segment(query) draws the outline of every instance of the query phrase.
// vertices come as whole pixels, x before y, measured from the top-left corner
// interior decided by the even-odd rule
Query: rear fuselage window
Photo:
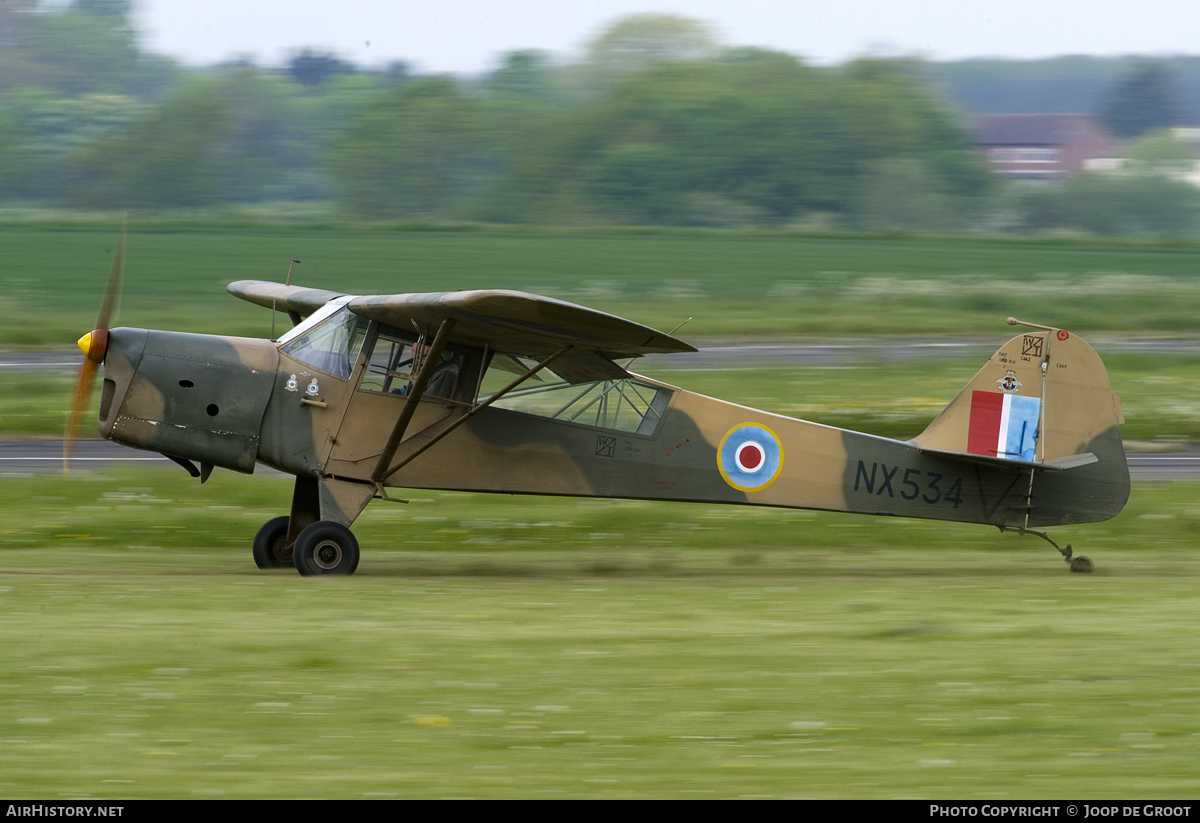
[[[609,380],[570,384],[548,369],[544,369],[523,384],[494,402],[495,407],[602,428],[648,435],[655,431],[671,400],[673,391],[636,379]],[[493,358],[484,377],[479,396],[480,401],[485,400],[535,364],[534,359],[498,353]]]

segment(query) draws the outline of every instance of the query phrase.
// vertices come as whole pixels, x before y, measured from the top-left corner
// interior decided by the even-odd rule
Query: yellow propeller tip
[[[88,356],[91,349],[92,336],[92,332],[89,332],[79,338],[77,342],[77,345],[85,357]]]

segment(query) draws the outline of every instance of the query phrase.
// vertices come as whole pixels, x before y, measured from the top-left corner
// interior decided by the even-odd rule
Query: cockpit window
[[[366,335],[368,321],[343,308],[324,322],[285,344],[281,350],[296,359],[323,371],[344,378],[349,378]]]
[[[419,366],[416,355],[416,337],[381,331],[377,337],[360,385],[363,390],[393,394],[405,394],[415,377]]]
[[[400,395],[408,395],[429,351],[429,345],[421,339],[388,329],[380,331],[375,340],[360,386],[361,390]],[[445,347],[426,387],[425,396],[452,398],[456,395],[465,356],[463,352],[454,347]]]

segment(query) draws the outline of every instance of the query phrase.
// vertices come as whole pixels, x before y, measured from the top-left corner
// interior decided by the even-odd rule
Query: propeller
[[[123,220],[110,274],[94,330],[81,337],[76,343],[85,356],[81,366],[73,395],[71,410],[68,420],[64,438],[63,465],[64,475],[68,472],[70,459],[79,435],[80,424],[89,404],[96,374],[105,357],[108,340],[108,334],[120,294],[123,276],[126,234],[126,226]]]

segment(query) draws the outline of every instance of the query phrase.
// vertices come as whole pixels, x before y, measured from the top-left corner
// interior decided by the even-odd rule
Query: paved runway
[[[62,442],[49,440],[28,440],[24,441],[0,441],[0,476],[58,473],[62,471]],[[160,455],[132,449],[109,441],[86,440],[78,442],[71,469],[77,471],[126,465],[170,468],[179,471],[183,470]],[[1136,481],[1188,479],[1200,479],[1200,448],[1191,451],[1167,454],[1136,453],[1128,455],[1131,476]],[[274,471],[260,466],[259,471]]]
[[[61,440],[15,440],[0,442],[0,474],[9,475],[16,473],[35,473],[40,474],[61,472],[63,467],[63,445]],[[76,470],[123,465],[160,466],[164,467],[177,466],[162,455],[132,449],[109,441],[97,440],[82,440],[77,443],[72,460],[72,470]]]
[[[1200,479],[1200,450],[1186,453],[1158,454],[1127,454],[1131,476],[1134,481],[1142,481]]]

